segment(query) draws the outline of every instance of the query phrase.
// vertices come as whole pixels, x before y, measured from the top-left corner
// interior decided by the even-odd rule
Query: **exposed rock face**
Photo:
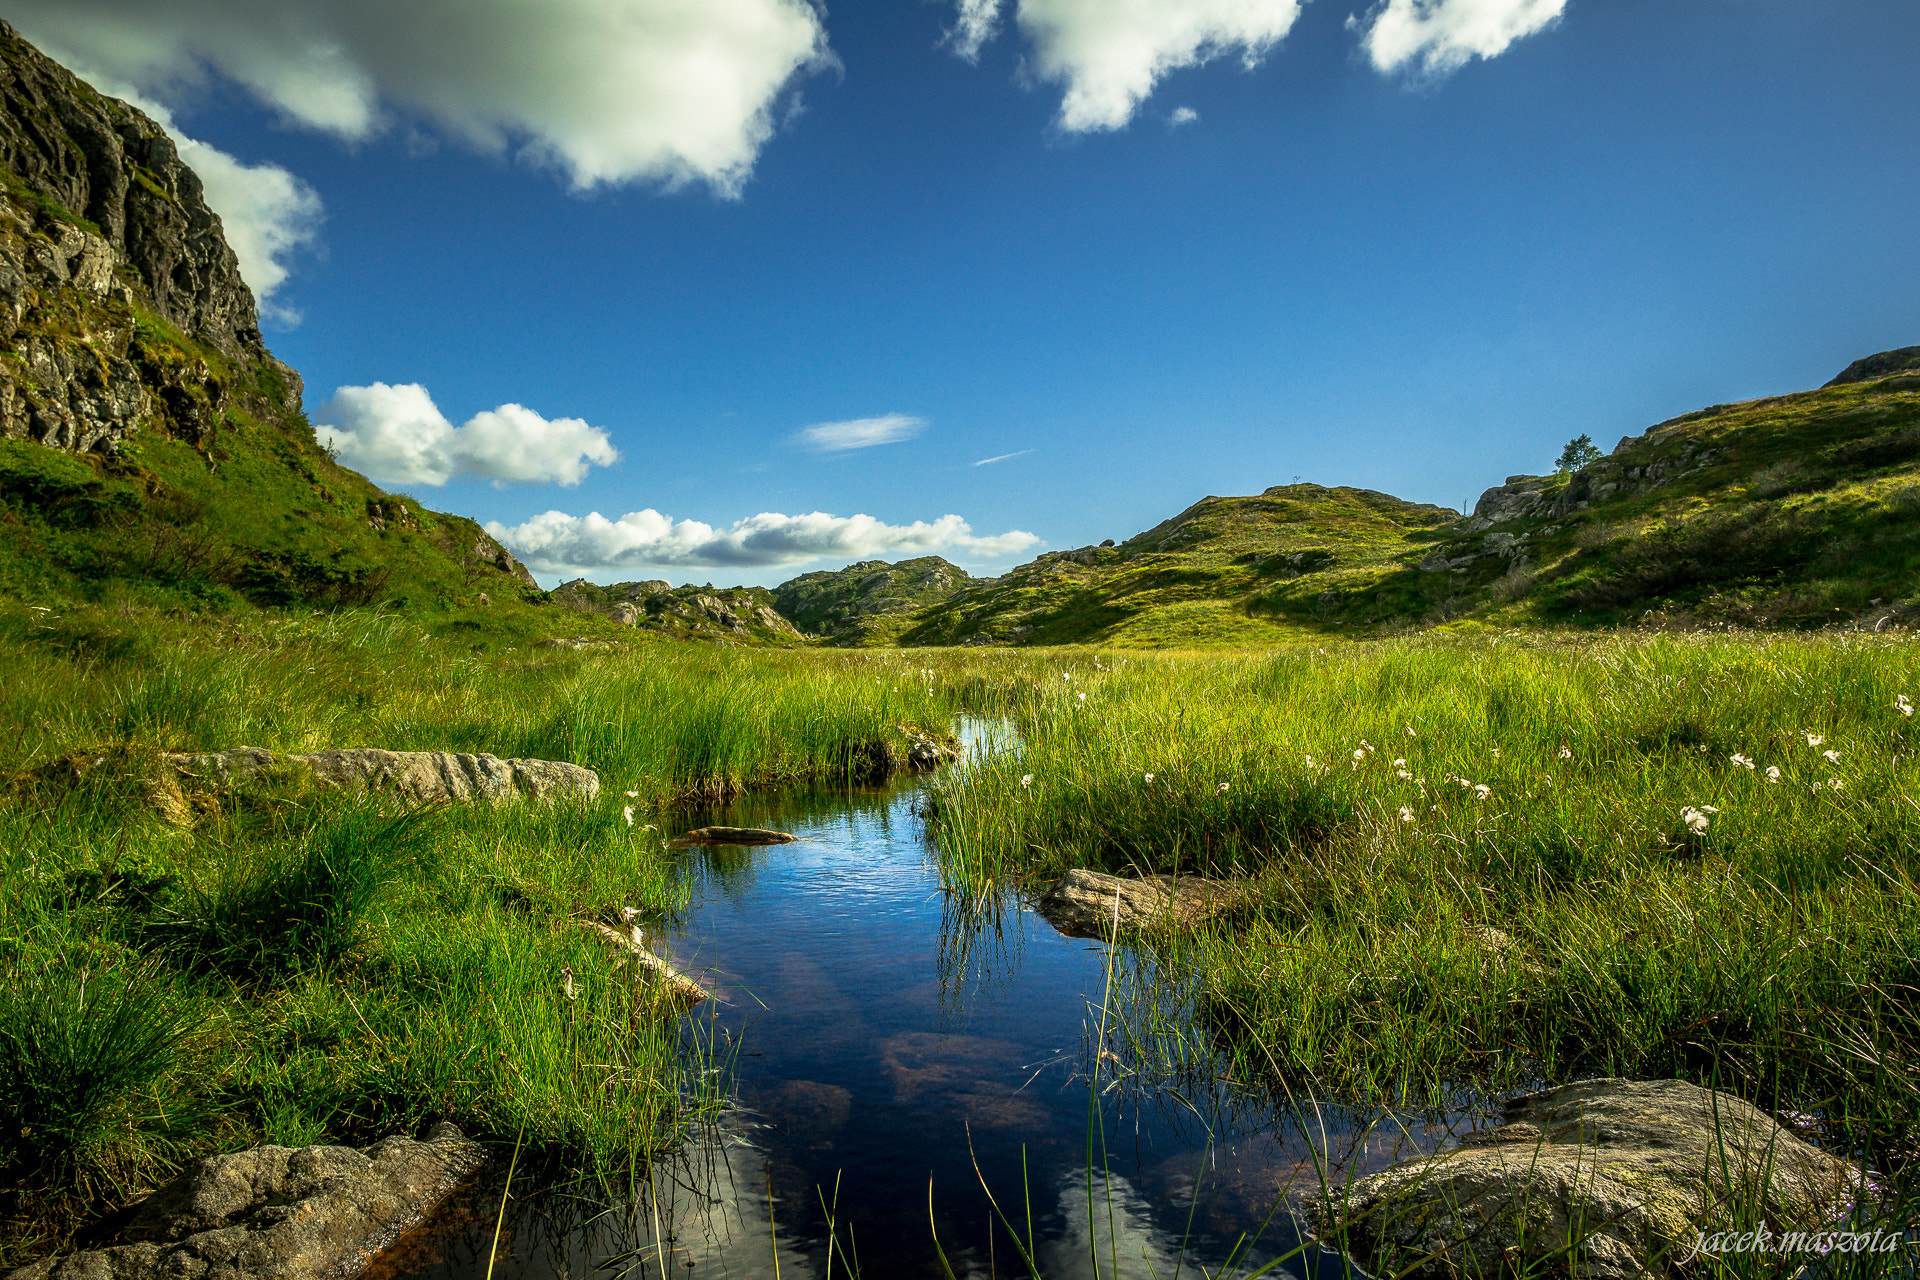
[[[46,199],[0,193],[0,342],[19,358],[0,365],[0,436],[31,439],[61,449],[113,453],[128,434],[154,421],[198,445],[213,431],[231,386],[204,361],[144,340],[137,326],[143,309],[232,361],[264,368],[279,385],[283,403],[298,408],[300,378],[268,353],[260,335],[256,305],[197,179],[158,124],[127,104],[102,96],[27,44],[10,26],[0,22],[0,162]]]
[[[734,638],[746,640],[787,641],[802,638],[793,625],[772,607],[773,595],[763,588],[702,589],[688,586],[676,588],[661,580],[603,586],[578,578],[554,589],[553,600],[569,608],[606,617],[617,624],[692,638]]]
[[[1321,1206],[1323,1226],[1344,1231],[1343,1244],[1369,1272],[1433,1278],[1531,1273],[1571,1246],[1579,1251],[1578,1273],[1608,1280],[1675,1275],[1694,1249],[1697,1233],[1733,1229],[1736,1206],[1756,1206],[1775,1232],[1818,1228],[1863,1186],[1858,1167],[1807,1144],[1744,1101],[1676,1080],[1638,1082],[1602,1078],[1524,1095],[1507,1103],[1501,1126],[1469,1135],[1453,1150],[1407,1162],[1355,1183],[1343,1202]]]
[[[1160,875],[1144,878],[1124,878],[1084,869],[1071,869],[1036,903],[1036,910],[1061,933],[1071,937],[1106,938],[1115,931],[1116,898],[1118,931],[1123,934],[1153,929],[1188,928],[1233,907],[1239,899],[1239,891],[1230,885],[1197,877]]]
[[[209,753],[174,753],[165,759],[186,780],[225,788],[277,769],[307,770],[318,786],[351,791],[375,791],[394,795],[411,804],[471,803],[476,801],[511,802],[522,800],[594,799],[601,785],[596,772],[571,763],[526,759],[501,759],[492,755],[436,752],[397,752],[365,748],[281,755],[261,749],[244,747]]]
[[[1879,353],[1856,360],[1826,385],[1828,387],[1876,380],[1898,374],[1920,374],[1920,346],[1912,346]]]
[[[331,1280],[358,1275],[385,1246],[429,1215],[485,1160],[480,1148],[444,1122],[423,1142],[396,1135],[363,1150],[325,1145],[295,1149],[267,1146],[205,1160],[192,1174],[146,1201],[125,1234],[129,1243],[38,1261],[11,1273],[7,1280],[153,1280],[194,1277],[204,1280]]]

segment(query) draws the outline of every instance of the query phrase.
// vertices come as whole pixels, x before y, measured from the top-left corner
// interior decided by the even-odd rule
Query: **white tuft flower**
[[[1483,802],[1491,797],[1491,787],[1486,784],[1479,784],[1474,787],[1475,798]]]
[[[1402,780],[1411,780],[1413,776],[1410,771],[1404,769],[1396,770],[1396,776]]]
[[[1360,748],[1355,750],[1352,754],[1354,761],[1359,762],[1363,762],[1366,758],[1367,754],[1364,748]]]
[[[1030,788],[1035,777],[1031,774],[1027,774],[1020,777],[1019,784],[1024,788]]]
[[[1399,817],[1402,822],[1410,823],[1415,821],[1415,812],[1411,806],[1403,805],[1399,810]]]
[[[1494,748],[1490,750],[1494,759],[1499,759],[1501,755],[1501,752],[1499,748]]]
[[[573,972],[570,967],[562,967],[562,988],[565,998],[569,1001],[574,1001],[576,997],[576,986]]]
[[[1560,759],[1570,759],[1573,755],[1569,746],[1562,744],[1557,752]]]
[[[1410,723],[1405,726],[1406,735],[1410,737],[1418,737],[1412,725]]]
[[[1767,782],[1776,784],[1781,781],[1782,775],[1780,768],[1777,766],[1769,766],[1766,772]]]
[[[1077,693],[1077,700],[1084,704],[1087,694],[1083,691]]]
[[[1226,782],[1218,783],[1217,793],[1225,794],[1230,788],[1230,784]]]
[[[1823,736],[1810,733],[1805,733],[1805,738],[1806,742],[1809,747],[1819,747],[1825,740]]]
[[[1151,772],[1144,773],[1144,782],[1151,783],[1154,779],[1155,775]]]
[[[1306,754],[1304,758],[1306,766],[1310,770],[1318,767],[1314,758],[1311,754]]]
[[[1823,787],[1822,783],[1817,781],[1811,785],[1811,789],[1816,792],[1820,791]]]
[[[1895,695],[1894,702],[1895,708],[1907,717],[1912,717],[1915,712],[1915,708],[1904,693]]]
[[[630,827],[634,825],[634,810],[632,806],[625,806],[623,809],[623,816],[627,825]]]
[[[1689,806],[1683,807],[1679,815],[1690,831],[1696,834],[1701,834],[1708,830],[1710,823],[1708,815],[1700,809]]]
[[[624,793],[627,798],[637,798],[639,793],[633,790],[629,790]]]
[[[1402,758],[1396,758],[1392,763],[1397,769],[1405,769],[1408,763],[1406,759]]]
[[[1843,788],[1844,784],[1838,777],[1829,777],[1827,784],[1831,790],[1839,790]]]
[[[1840,759],[1840,754],[1835,750],[1830,749],[1822,753],[1823,757],[1831,763],[1838,763]]]
[[[1736,753],[1729,757],[1731,762],[1738,766],[1751,770],[1755,768],[1754,760],[1744,754]]]

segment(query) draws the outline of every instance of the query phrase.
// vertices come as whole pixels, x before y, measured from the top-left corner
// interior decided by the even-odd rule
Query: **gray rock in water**
[[[127,1244],[44,1259],[12,1272],[5,1280],[293,1280],[332,1280],[359,1275],[382,1249],[430,1215],[485,1160],[481,1149],[449,1124],[441,1123],[423,1143],[397,1134],[363,1150],[328,1145],[293,1149],[269,1145],[205,1160],[194,1172],[146,1201],[125,1233]]]
[[[224,789],[277,769],[308,770],[317,785],[345,790],[386,792],[414,804],[465,803],[481,800],[504,802],[598,797],[601,782],[594,771],[569,763],[529,759],[503,759],[487,754],[432,752],[397,752],[366,748],[281,755],[260,749],[244,747],[218,752],[169,754],[167,761],[182,777]]]
[[[1605,1280],[1681,1274],[1701,1234],[1736,1228],[1736,1212],[1746,1210],[1745,1230],[1762,1216],[1776,1233],[1820,1228],[1866,1185],[1858,1167],[1805,1143],[1747,1102],[1677,1080],[1597,1079],[1524,1095],[1506,1103],[1502,1126],[1467,1135],[1456,1149],[1408,1161],[1355,1183],[1318,1208],[1325,1238],[1345,1248],[1372,1274],[1427,1278],[1511,1275],[1566,1268],[1565,1250],[1577,1250],[1579,1274]]]
[[[1117,898],[1117,926],[1121,934],[1154,928],[1188,928],[1234,906],[1241,892],[1233,885],[1197,877],[1161,875],[1137,879],[1119,877],[1084,869],[1069,870],[1036,904],[1036,910],[1061,933],[1073,937],[1105,938],[1115,930]]]

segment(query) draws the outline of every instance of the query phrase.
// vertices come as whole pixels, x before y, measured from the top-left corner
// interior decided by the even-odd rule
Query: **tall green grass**
[[[960,880],[1048,879],[1069,866],[1242,877],[1250,895],[1239,915],[1170,947],[1200,974],[1202,1016],[1264,1077],[1377,1098],[1439,1097],[1462,1085],[1492,1089],[1579,1073],[1685,1076],[1829,1118],[1844,1144],[1909,1159],[1920,1108],[1920,736],[1904,708],[1920,698],[1920,651],[1903,637],[1604,639],[1572,644],[1510,636],[1476,641],[1432,640],[1220,658],[1054,655],[1000,663],[977,690],[981,707],[1011,716],[1022,745],[940,782],[932,819],[950,868]]]

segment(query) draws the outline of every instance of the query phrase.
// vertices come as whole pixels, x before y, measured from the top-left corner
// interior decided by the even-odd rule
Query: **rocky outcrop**
[[[1160,875],[1142,878],[1124,878],[1084,869],[1068,870],[1036,904],[1035,910],[1061,933],[1071,937],[1106,938],[1116,933],[1125,934],[1151,930],[1189,928],[1234,907],[1242,894],[1235,885],[1196,877]]]
[[[332,1280],[359,1275],[382,1249],[430,1215],[484,1160],[480,1147],[443,1122],[423,1142],[397,1135],[364,1149],[322,1145],[295,1149],[266,1146],[206,1160],[191,1174],[153,1196],[138,1211],[120,1245],[45,1259],[12,1272],[5,1280],[155,1280],[194,1277],[198,1280]]]
[[[600,791],[599,777],[594,771],[570,763],[529,759],[503,759],[487,754],[388,751],[368,748],[285,754],[243,747],[218,752],[169,754],[163,758],[191,788],[198,786],[220,790],[281,772],[325,788],[392,795],[406,803],[419,805],[530,800],[595,799]]]
[[[945,599],[976,581],[964,570],[939,556],[926,556],[894,563],[876,560],[860,562],[839,570],[814,572],[798,576],[772,589],[776,608],[806,632],[849,645],[882,633],[889,622],[899,622],[916,610]]]
[[[105,97],[32,48],[9,26],[0,22],[0,162],[24,184],[0,194],[0,343],[17,358],[0,364],[0,436],[30,439],[61,449],[112,454],[127,436],[152,422],[198,445],[211,436],[229,394],[254,395],[262,383],[230,366],[264,370],[282,405],[298,409],[301,380],[265,350],[255,303],[198,180],[159,125],[128,104]],[[144,311],[230,364],[223,372],[178,343],[156,340],[140,326]]]
[[[1824,386],[1829,387],[1873,381],[1901,374],[1920,374],[1920,346],[1911,346],[1882,352],[1853,361],[1842,372]]]
[[[733,638],[764,641],[798,641],[801,633],[773,607],[773,597],[766,589],[740,587],[722,590],[686,586],[675,588],[661,580],[601,586],[578,578],[555,589],[552,599],[568,608],[605,617],[618,625],[660,631],[689,638]]]
[[[1820,1228],[1865,1186],[1859,1168],[1804,1142],[1747,1102],[1683,1082],[1599,1079],[1523,1095],[1506,1104],[1501,1126],[1467,1135],[1456,1149],[1409,1161],[1332,1192],[1334,1199],[1319,1208],[1323,1232],[1372,1274],[1428,1278],[1528,1274],[1575,1260],[1577,1273],[1607,1280],[1683,1273],[1700,1234],[1754,1226],[1763,1218],[1774,1232]]]

